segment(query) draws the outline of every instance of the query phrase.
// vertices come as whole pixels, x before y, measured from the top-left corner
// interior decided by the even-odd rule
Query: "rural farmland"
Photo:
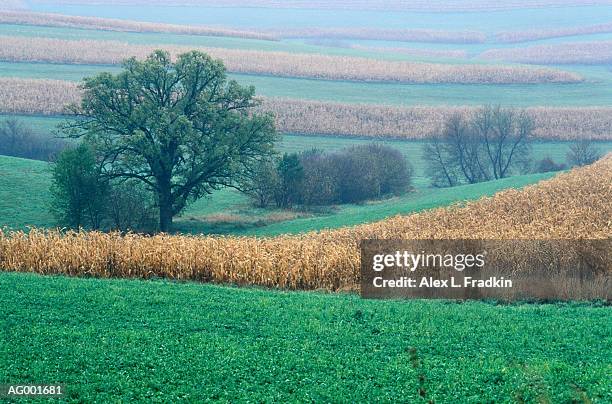
[[[343,1],[295,0],[8,0],[0,3],[0,340],[0,399],[16,402],[53,398],[63,402],[425,402],[433,403],[542,402],[606,403],[611,401],[612,294],[612,0],[524,0]],[[456,299],[445,297],[444,288],[459,290]]]

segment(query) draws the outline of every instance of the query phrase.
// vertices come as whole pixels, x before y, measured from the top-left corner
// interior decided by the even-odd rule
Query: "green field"
[[[67,401],[82,402],[140,401],[155,402],[247,401],[252,402],[439,402],[610,402],[611,396],[612,317],[610,307],[584,303],[499,305],[481,302],[363,300],[354,295],[288,292],[161,281],[105,280],[47,277],[30,274],[1,273],[0,278],[0,372],[5,383],[64,383]]]

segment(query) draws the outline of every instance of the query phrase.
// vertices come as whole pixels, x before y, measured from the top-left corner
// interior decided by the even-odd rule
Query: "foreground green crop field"
[[[150,402],[209,401],[287,402],[291,401],[342,402],[390,401],[407,402],[609,402],[612,398],[611,366],[612,346],[612,315],[610,307],[578,303],[536,305],[526,304],[503,306],[480,302],[414,301],[367,301],[353,295],[287,292],[160,281],[92,280],[7,273],[0,274],[0,373],[5,383],[64,383],[68,400],[77,402],[146,401]]]

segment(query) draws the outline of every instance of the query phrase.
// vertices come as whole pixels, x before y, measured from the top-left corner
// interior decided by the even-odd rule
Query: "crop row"
[[[402,54],[418,57],[447,58],[467,58],[467,51],[463,50],[439,49],[428,49],[418,48],[396,47],[372,46],[359,45],[356,44],[348,46],[353,49],[371,52],[378,52]]]
[[[533,64],[607,64],[612,63],[612,41],[593,41],[591,42],[579,42],[533,46],[516,48],[509,48],[491,49],[481,53],[479,57],[484,59]]]
[[[429,83],[529,84],[536,83],[565,83],[578,82],[583,79],[577,74],[556,69],[513,66],[469,64],[440,64],[379,60],[371,58],[278,52],[216,48],[196,48],[222,60],[229,71],[238,73],[261,74],[286,77],[383,82]],[[162,48],[175,55],[195,49],[187,46],[130,44],[116,41],[72,40],[32,37],[1,36],[0,41],[0,60],[16,62],[38,62],[80,64],[118,64],[130,57],[144,58],[156,49]]]
[[[302,28],[286,28],[252,31],[214,27],[157,23],[83,16],[75,16],[58,14],[0,10],[0,24],[10,24],[63,27],[128,32],[149,32],[209,36],[218,36],[265,40],[276,40],[280,38],[319,38],[342,39],[364,39],[398,41],[445,43],[483,43],[487,38],[483,33],[474,31],[447,31],[424,29],[388,29],[366,28],[322,28],[318,27]]]
[[[485,42],[486,36],[484,33],[475,31],[446,31],[426,29],[393,29],[371,28],[332,28],[310,27],[308,28],[286,28],[271,31],[276,36],[286,38],[317,38],[340,39],[356,39],[394,41],[468,44]]]
[[[360,262],[359,243],[365,239],[524,239],[609,239],[612,234],[612,204],[612,155],[594,165],[569,172],[522,190],[508,190],[466,205],[437,209],[407,216],[399,216],[375,223],[355,227],[294,236],[281,236],[273,238],[181,236],[161,235],[147,237],[131,234],[126,236],[93,232],[68,233],[37,231],[0,234],[0,268],[7,270],[100,277],[160,277],[295,289],[353,290],[358,286]],[[515,263],[517,271],[537,258],[531,250],[512,249],[503,252],[505,259]],[[559,255],[558,262],[563,266],[565,256]],[[552,251],[541,251],[545,259]]]
[[[510,31],[497,33],[495,37],[499,42],[512,43],[532,41],[545,39],[581,35],[608,33],[612,33],[612,23],[561,28],[541,29],[537,29],[518,31]]]
[[[278,129],[283,132],[299,134],[320,134],[340,136],[362,136],[376,138],[380,137],[406,139],[420,139],[429,137],[440,132],[448,118],[456,113],[471,114],[475,107],[423,106],[405,107],[370,104],[347,104],[276,98],[264,98],[260,110],[274,112]],[[56,115],[66,113],[66,105],[79,103],[80,96],[77,84],[64,81],[6,78],[0,78],[0,113],[44,115]],[[602,107],[533,107],[526,110],[534,118],[536,126],[535,136],[542,139],[570,140],[584,138],[604,140],[612,139],[612,108]]]
[[[0,24],[7,24],[30,25],[78,28],[112,31],[139,32],[153,32],[192,35],[233,37],[266,40],[276,40],[272,35],[260,32],[236,30],[214,27],[182,25],[102,18],[83,16],[75,16],[47,13],[40,13],[21,11],[0,11]]]

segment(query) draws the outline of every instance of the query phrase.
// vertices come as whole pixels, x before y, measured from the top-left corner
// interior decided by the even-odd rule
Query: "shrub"
[[[297,153],[284,154],[278,163],[277,168],[278,184],[274,192],[274,197],[277,207],[288,208],[301,203],[302,188],[304,177],[304,170],[299,157]]]
[[[566,164],[561,163],[557,164],[551,157],[548,156],[536,162],[534,172],[539,173],[552,172],[564,170],[567,168]]]
[[[151,192],[144,187],[139,181],[129,181],[110,183],[108,187],[108,196],[106,200],[105,213],[105,226],[107,229],[116,230],[124,233],[129,231],[141,233],[151,233],[158,229],[158,218],[157,207]]]
[[[51,187],[52,199],[52,212],[56,217],[60,225],[76,229],[81,228],[100,229],[104,218],[104,213],[108,188],[107,182],[102,179],[92,147],[88,144],[82,143],[78,147],[66,150],[61,153],[52,168],[52,183]]]
[[[280,159],[274,173],[270,172],[270,165],[260,171],[262,176],[249,179],[245,193],[253,198],[258,206],[264,207],[260,202],[269,198],[265,195],[272,193],[277,207],[290,208],[299,205],[303,207],[321,206],[342,203],[357,203],[390,195],[400,195],[410,189],[412,170],[405,158],[400,152],[387,146],[370,144],[355,146],[332,153],[327,153],[317,150],[312,150],[300,153],[286,154]]]
[[[591,164],[598,160],[601,156],[601,153],[592,140],[586,139],[578,141],[572,144],[566,156],[569,166],[583,166]]]

